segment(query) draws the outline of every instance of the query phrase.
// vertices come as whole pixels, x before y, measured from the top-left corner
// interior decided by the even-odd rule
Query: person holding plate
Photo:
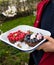
[[[42,1],[38,3],[37,8],[37,14],[36,19],[34,23],[34,27],[37,27],[42,29],[47,30],[51,32],[51,37],[47,36],[44,36],[44,38],[48,40],[49,41],[47,41],[38,47],[34,52],[30,53],[30,55],[29,64],[27,65],[35,65],[33,64],[38,65],[54,65],[54,0],[42,0]]]

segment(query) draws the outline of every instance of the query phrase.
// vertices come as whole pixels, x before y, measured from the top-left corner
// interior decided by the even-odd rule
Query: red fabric
[[[49,0],[45,0],[41,1],[39,4],[38,2],[37,9],[37,14],[36,19],[34,23],[34,27],[39,27],[39,24],[41,19],[41,15],[43,11],[44,6],[48,4]]]
[[[36,19],[34,23],[34,27],[39,27],[39,24],[42,22],[40,22],[43,10],[44,6],[48,4],[49,2],[49,0],[43,0],[38,4],[37,9],[37,14]],[[54,65],[54,52],[49,53],[51,52],[45,52],[39,64],[40,65]]]
[[[54,52],[50,52],[52,53],[44,53],[44,54],[39,64],[40,65],[54,65]]]

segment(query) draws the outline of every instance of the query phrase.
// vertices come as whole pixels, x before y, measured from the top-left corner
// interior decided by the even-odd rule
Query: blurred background
[[[1,34],[19,25],[28,25],[33,26],[36,16],[36,10],[38,2],[42,0],[0,0],[0,34]],[[29,57],[29,53],[27,53],[20,51],[19,50],[14,48],[9,45],[8,45],[5,43],[1,41],[0,42],[0,65],[28,65]]]

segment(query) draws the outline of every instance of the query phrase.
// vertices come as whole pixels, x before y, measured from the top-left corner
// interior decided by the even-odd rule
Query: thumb
[[[54,43],[54,39],[52,37],[48,36],[45,36],[43,37],[49,41]]]

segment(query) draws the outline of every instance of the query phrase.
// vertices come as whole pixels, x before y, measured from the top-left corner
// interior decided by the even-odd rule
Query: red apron
[[[34,23],[34,27],[39,27],[39,25],[41,22],[40,23],[42,13],[43,11],[44,6],[48,4],[50,1],[48,0],[44,0],[40,2],[37,6],[37,14],[36,19]],[[54,65],[54,52],[45,52],[39,64],[40,65]]]

